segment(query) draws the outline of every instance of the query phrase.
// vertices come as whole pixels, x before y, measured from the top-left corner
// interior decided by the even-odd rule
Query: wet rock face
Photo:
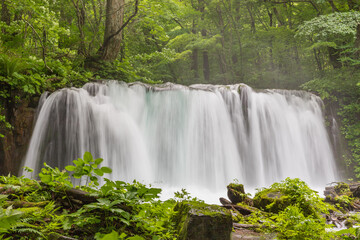
[[[176,212],[173,219],[176,225],[179,236],[178,240],[229,240],[231,235],[232,227],[232,219],[230,211],[226,209],[216,205],[208,205],[203,203],[193,202],[181,202],[176,205],[174,209]]]
[[[13,128],[5,132],[5,137],[0,139],[0,174],[5,174],[11,173],[17,175],[22,159],[26,153],[28,143],[31,137],[32,130],[34,117],[36,112],[35,108],[29,107],[29,102],[24,102],[14,110],[14,114],[10,123],[12,124]]]

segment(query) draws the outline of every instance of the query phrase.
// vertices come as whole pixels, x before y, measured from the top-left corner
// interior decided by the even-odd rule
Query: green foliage
[[[97,191],[92,193],[93,196],[98,196],[97,202],[85,205],[77,211],[67,215],[63,225],[64,229],[70,230],[74,228],[80,228],[84,231],[90,234],[95,234],[94,230],[97,229],[101,231],[97,233],[98,239],[116,237],[124,240],[126,235],[119,235],[113,232],[108,235],[101,234],[105,231],[122,229],[122,231],[134,231],[146,236],[160,236],[154,239],[171,239],[174,233],[171,228],[170,218],[174,201],[161,202],[153,200],[159,197],[158,196],[161,190],[156,188],[149,188],[142,184],[135,181],[131,184],[119,181],[113,182],[105,178],[105,184]],[[141,239],[137,235],[125,239]]]
[[[338,44],[342,44],[345,42],[352,42],[356,33],[356,28],[360,21],[360,13],[356,11],[351,12],[337,12],[330,14],[326,15],[322,15],[313,19],[309,21],[305,21],[301,26],[300,24],[298,31],[297,36],[302,36],[307,37],[316,42],[332,42]]]
[[[40,181],[54,188],[55,189],[56,188],[60,189],[66,187],[71,187],[73,186],[70,180],[69,173],[65,171],[66,170],[60,171],[57,167],[53,168],[48,165],[44,163],[45,168],[42,168],[40,173],[39,174]]]
[[[19,211],[13,210],[11,206],[10,206],[6,209],[1,208],[0,217],[0,234],[3,234],[7,232],[13,227],[17,224],[18,220],[22,217],[23,213]]]
[[[305,239],[334,239],[334,234],[326,230],[325,218],[323,217],[323,213],[328,214],[330,210],[334,210],[334,208],[328,204],[324,203],[317,193],[309,188],[306,183],[298,179],[292,179],[288,178],[283,181],[278,183],[275,183],[266,189],[259,189],[255,196],[254,201],[255,204],[256,198],[264,194],[273,193],[281,193],[281,197],[286,197],[286,204],[284,204],[275,211],[267,212],[263,212],[259,210],[255,210],[252,214],[235,219],[242,223],[251,224],[260,227],[256,230],[268,233],[275,233],[277,239],[296,239],[300,240]],[[274,202],[267,206],[267,207],[271,209]],[[271,196],[277,198],[274,194]]]
[[[173,239],[175,234],[175,227],[171,217],[174,213],[174,206],[175,202],[172,200],[168,200],[163,202],[157,201],[150,203],[146,203],[139,205],[135,205],[134,207],[138,213],[133,217],[133,221],[135,225],[135,229],[138,229],[138,231],[146,233],[145,235],[152,236],[152,239]]]
[[[139,182],[127,183],[120,181],[112,181],[105,179],[103,184],[99,189],[95,182],[99,183],[100,179],[93,179],[92,176],[102,177],[104,173],[110,173],[112,169],[100,166],[102,159],[93,159],[91,153],[85,152],[83,159],[74,160],[75,165],[66,167],[74,177],[87,178],[90,183],[85,187],[80,187],[88,192],[91,196],[96,198],[95,202],[85,204],[76,202],[71,204],[71,200],[66,191],[72,186],[68,172],[53,168],[46,164],[39,174],[40,182],[22,177],[10,176],[0,176],[0,187],[2,194],[0,194],[0,204],[1,208],[0,217],[0,239],[6,238],[10,236],[21,239],[53,239],[65,236],[94,239],[123,239],[130,240],[153,239],[174,239],[175,235],[174,227],[171,218],[176,201],[171,199],[164,202],[158,200],[161,189],[149,187]],[[10,204],[18,209],[13,210]],[[30,173],[33,169],[27,168]]]
[[[97,202],[85,205],[77,211],[71,214],[68,214],[63,224],[64,229],[69,230],[75,226],[83,229],[87,231],[92,232],[97,229],[111,229],[115,230],[130,225],[130,213],[122,209],[121,200],[110,201],[109,199],[103,198],[98,198]]]
[[[157,188],[149,188],[142,184],[134,180],[132,184],[121,181],[111,181],[105,178],[105,185],[104,183],[96,194],[100,197],[106,197],[110,199],[120,199],[125,202],[129,203],[134,202],[132,203],[137,203],[148,202],[158,198],[161,191],[161,189]]]
[[[354,170],[356,178],[360,178],[360,126],[359,122],[360,112],[360,105],[359,101],[360,95],[360,88],[358,85],[358,80],[360,77],[360,70],[352,70],[348,68],[344,68],[342,69],[330,71],[323,76],[315,79],[301,86],[306,90],[313,91],[320,95],[321,98],[325,100],[327,105],[334,106],[338,105],[337,114],[340,120],[340,129],[343,136],[346,139],[350,154],[342,156],[350,172]]]
[[[358,228],[349,228],[347,229],[343,229],[335,233],[336,236],[340,236],[342,238],[340,239],[348,240],[355,239],[359,239],[360,237],[360,229]]]
[[[255,202],[259,199],[263,198],[265,194],[266,195],[271,194],[275,196],[275,200],[280,199],[277,201],[269,202],[269,205],[266,206],[267,209],[272,209],[276,212],[282,211],[287,207],[296,205],[300,209],[302,213],[306,217],[310,216],[316,219],[321,219],[320,213],[328,213],[328,210],[332,208],[328,204],[324,203],[317,193],[317,192],[309,188],[306,183],[297,178],[293,179],[287,178],[279,183],[275,183],[268,188],[262,189],[255,194],[254,200]],[[281,197],[276,197],[278,195]]]
[[[97,175],[98,176],[103,176],[105,172],[106,173],[111,173],[112,171],[110,168],[106,167],[100,167],[100,165],[103,161],[103,159],[101,158],[93,159],[92,155],[88,152],[85,152],[82,160],[80,157],[72,162],[76,165],[74,166],[69,166],[65,167],[66,170],[71,171],[73,172],[72,176],[76,178],[79,178],[86,177],[86,181],[85,186],[89,185],[92,186],[99,186],[98,179]]]
[[[128,236],[124,233],[122,233],[120,234],[113,230],[111,233],[105,234],[98,233],[95,235],[95,239],[98,240],[112,240],[125,239],[126,236]]]
[[[276,230],[278,234],[276,236],[280,239],[308,240],[313,239],[332,239],[332,234],[327,233],[325,230],[325,219],[314,218],[310,216],[306,217],[304,214],[303,209],[296,204],[295,205],[289,206],[283,211],[274,217]]]

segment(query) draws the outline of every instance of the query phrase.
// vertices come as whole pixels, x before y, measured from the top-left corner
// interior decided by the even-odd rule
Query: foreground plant
[[[337,211],[332,205],[324,202],[316,192],[308,187],[306,183],[296,178],[294,179],[288,178],[278,183],[275,183],[268,188],[259,189],[254,198],[253,203],[257,210],[246,216],[236,215],[233,221],[252,225],[258,231],[275,234],[277,239],[293,239],[298,240],[309,239],[336,239],[332,232],[327,231],[327,228],[332,226],[326,224],[325,215],[329,214],[329,210]],[[244,203],[240,203],[242,207],[246,207]]]
[[[22,177],[8,176],[0,176],[0,204],[2,212],[0,212],[0,239],[14,238],[25,239],[52,239],[72,237],[79,239],[127,239],[131,240],[152,239],[174,239],[175,235],[170,219],[176,200],[170,200],[163,202],[158,200],[161,189],[149,187],[139,182],[128,183],[121,181],[112,181],[106,178],[100,179],[105,173],[111,173],[111,168],[101,166],[103,159],[94,159],[90,153],[85,152],[83,159],[74,160],[74,165],[67,166],[65,171],[45,164],[39,175],[40,182]],[[70,176],[83,180],[85,186],[79,186],[75,189]],[[105,183],[100,187],[99,181]],[[29,172],[33,170],[26,168]]]

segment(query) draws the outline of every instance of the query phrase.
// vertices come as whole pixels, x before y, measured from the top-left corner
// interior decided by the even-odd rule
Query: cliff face
[[[13,127],[5,132],[5,137],[0,139],[0,175],[6,175],[10,173],[16,175],[18,174],[21,164],[22,158],[25,156],[28,144],[31,136],[36,109],[32,105],[37,105],[37,101],[22,101],[19,105],[14,108],[12,112],[12,116],[10,122]]]
[[[349,149],[348,143],[343,134],[342,135],[340,130],[342,126],[342,118],[338,114],[340,107],[339,102],[335,101],[328,100],[324,100],[324,105],[325,109],[324,110],[325,118],[327,122],[327,127],[328,133],[333,149],[334,155],[337,161],[337,169],[340,175],[346,178],[352,177],[353,171],[352,169],[349,169],[349,166],[346,166],[346,159],[351,159],[351,153]]]

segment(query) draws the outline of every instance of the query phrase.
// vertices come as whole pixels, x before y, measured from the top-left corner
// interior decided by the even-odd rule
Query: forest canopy
[[[25,61],[27,66],[20,64],[23,69],[2,69],[2,75],[25,72],[42,75],[65,77],[76,74],[72,72],[90,71],[96,77],[115,78],[128,81],[168,81],[180,83],[229,83],[244,82],[256,87],[295,88],[312,79],[323,71],[358,65],[358,49],[360,42],[359,24],[360,20],[358,2],[351,0],[270,1],[266,0],[227,1],[221,0],[138,0],[134,1],[116,0],[1,0],[1,50],[3,66],[14,61],[18,62]],[[29,83],[24,90],[32,93],[37,90],[38,80],[32,79],[17,81]]]

